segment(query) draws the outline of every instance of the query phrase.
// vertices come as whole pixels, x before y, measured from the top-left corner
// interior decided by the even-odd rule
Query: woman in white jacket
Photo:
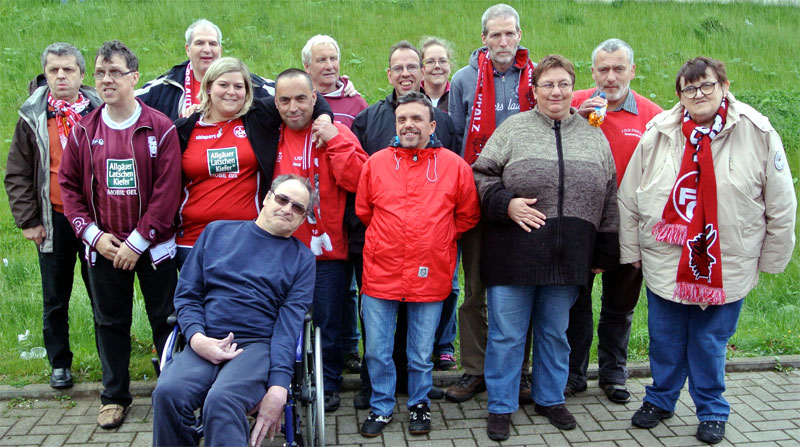
[[[621,263],[642,266],[647,289],[650,364],[654,383],[647,387],[643,404],[631,419],[635,427],[652,428],[671,416],[687,376],[699,423],[696,438],[712,444],[722,441],[731,406],[721,395],[725,389],[724,376],[727,342],[735,331],[744,296],[757,284],[759,271],[776,274],[782,272],[790,260],[794,243],[796,201],[791,174],[781,140],[767,118],[732,96],[723,62],[699,56],[685,63],[676,76],[676,93],[680,100],[673,108],[660,114],[650,122],[630,162],[619,191]]]

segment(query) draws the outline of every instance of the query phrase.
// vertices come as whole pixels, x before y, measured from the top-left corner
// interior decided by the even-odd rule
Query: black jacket
[[[189,61],[173,66],[169,71],[155,79],[146,83],[141,89],[136,90],[136,96],[143,100],[145,104],[162,112],[175,122],[180,116],[180,112],[184,99],[184,84],[187,66]],[[252,74],[252,78],[254,98],[265,98],[274,94],[274,82]]]
[[[274,169],[280,135],[280,127],[283,122],[275,105],[274,97],[270,97],[254,99],[253,104],[250,109],[242,118],[246,133],[260,167],[263,181],[267,184],[267,188],[261,188],[259,199],[259,207],[265,197],[274,176]],[[201,113],[197,112],[188,117],[178,119],[175,123],[182,152],[186,150],[193,130],[200,117]],[[333,121],[333,114],[328,104],[321,95],[318,95],[313,114],[313,119],[325,113],[331,116]]]

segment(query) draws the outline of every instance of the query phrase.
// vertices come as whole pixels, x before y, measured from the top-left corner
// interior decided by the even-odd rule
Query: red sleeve
[[[462,234],[477,225],[480,219],[480,206],[476,187],[471,167],[465,161],[459,157],[457,161],[459,162],[459,182],[458,186],[459,192],[455,210],[455,226],[457,233],[457,238],[460,238]]]
[[[88,226],[94,223],[87,199],[83,193],[84,170],[81,150],[89,150],[78,143],[79,139],[84,142],[89,138],[80,126],[74,126],[64,150],[59,168],[58,176],[64,208],[65,215],[78,238],[82,238],[83,233]]]
[[[357,138],[348,127],[339,123],[334,123],[339,132],[335,137],[328,141],[325,149],[325,153],[331,165],[336,183],[338,186],[350,192],[356,192],[363,164],[367,161],[368,156],[361,146]]]
[[[356,194],[355,208],[356,214],[365,225],[369,225],[373,215],[373,206],[371,197],[370,182],[370,161],[364,163],[357,189]]]
[[[166,239],[164,235],[174,232],[173,225],[179,205],[181,185],[181,152],[175,126],[173,125],[161,136],[158,148],[158,153],[155,165],[156,172],[153,177],[153,189],[147,208],[138,222],[136,228],[137,232],[152,243],[158,240],[162,241]]]

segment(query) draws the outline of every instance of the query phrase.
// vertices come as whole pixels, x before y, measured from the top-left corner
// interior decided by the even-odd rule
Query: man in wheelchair
[[[296,343],[313,296],[315,277],[315,258],[311,251],[291,235],[305,219],[314,202],[313,188],[307,179],[294,175],[283,175],[275,178],[256,221],[217,221],[208,225],[193,248],[181,272],[174,300],[179,325],[187,341],[187,347],[164,366],[153,395],[154,446],[198,445],[194,411],[201,406],[206,446],[244,445],[248,442],[249,426],[246,415],[258,408],[257,422],[250,439],[250,445],[259,445],[265,435],[273,436],[280,429],[281,417],[293,373]]]

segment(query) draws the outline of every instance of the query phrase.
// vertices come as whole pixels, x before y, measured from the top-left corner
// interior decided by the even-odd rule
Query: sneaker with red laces
[[[438,358],[434,360],[434,369],[440,371],[453,370],[457,368],[456,358],[451,354],[440,354]]]

